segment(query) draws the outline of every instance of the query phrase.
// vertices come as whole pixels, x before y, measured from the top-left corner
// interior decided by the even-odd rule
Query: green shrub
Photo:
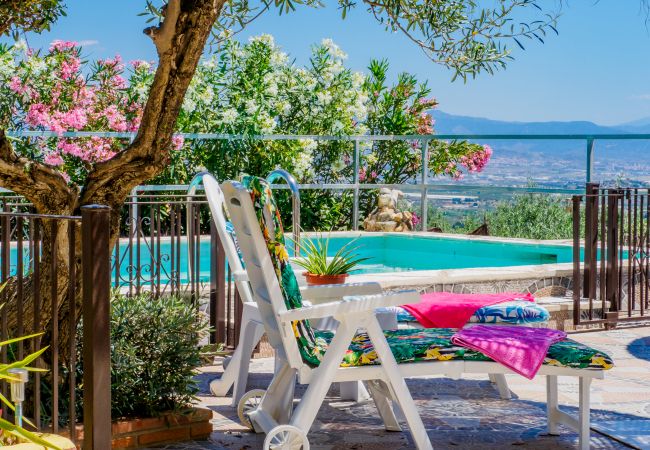
[[[540,194],[516,195],[511,201],[503,201],[498,203],[494,211],[490,212],[488,216],[489,233],[494,236],[534,239],[572,239],[572,214],[570,206],[566,199]]]
[[[164,411],[186,407],[191,403],[198,389],[194,376],[196,368],[201,365],[199,339],[207,330],[207,322],[198,315],[196,307],[177,297],[163,297],[156,299],[144,294],[132,298],[116,294],[112,300],[111,334],[112,358],[111,396],[113,418],[134,416],[145,417],[154,416]]]
[[[196,368],[202,365],[199,341],[208,330],[207,322],[191,303],[176,296],[162,297],[157,299],[146,293],[132,297],[114,294],[111,300],[111,400],[112,418],[154,417],[165,411],[180,410],[190,405],[198,391],[197,383],[194,378]],[[77,338],[77,364],[76,368],[77,390],[76,415],[83,418],[83,391],[80,384],[83,379],[82,341],[83,328],[80,323]],[[67,424],[69,407],[68,398],[64,395],[60,411],[62,427]],[[61,370],[65,380],[70,375],[64,365]]]

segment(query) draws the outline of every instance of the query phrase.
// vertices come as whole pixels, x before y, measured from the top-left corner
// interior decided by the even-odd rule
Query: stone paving
[[[569,449],[577,447],[577,434],[565,427],[560,427],[560,436],[546,435],[545,386],[543,376],[531,381],[515,375],[506,376],[514,395],[512,400],[501,400],[486,376],[476,375],[457,380],[442,378],[427,378],[409,379],[408,383],[435,449],[498,449],[520,447],[531,449]],[[572,338],[608,352],[614,357],[617,366],[608,372],[605,380],[594,380],[592,387],[592,424],[628,422],[631,428],[639,429],[639,419],[644,425],[650,422],[650,327],[574,334]],[[405,449],[414,447],[407,433],[385,432],[372,402],[353,403],[336,400],[337,388],[332,387],[309,435],[312,449],[319,450]],[[209,394],[208,383],[222,370],[218,366],[204,369],[198,378],[201,384],[201,404],[214,410],[215,431],[208,441],[197,441],[160,447],[170,450],[218,450],[261,449],[264,436],[251,433],[238,423],[236,410],[230,406],[230,398],[215,398]],[[271,379],[273,359],[265,358],[253,361],[250,388],[264,388]],[[578,391],[577,380],[560,377],[560,401],[570,413],[576,410]],[[595,449],[630,448],[597,432],[592,432],[591,447]],[[300,397],[302,390],[298,389],[295,396]]]

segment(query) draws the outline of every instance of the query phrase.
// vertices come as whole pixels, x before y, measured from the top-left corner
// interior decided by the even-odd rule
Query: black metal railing
[[[634,188],[601,188],[597,183],[588,183],[585,196],[573,196],[574,234],[574,321],[575,325],[600,324],[610,327],[620,322],[636,322],[650,320],[650,232],[649,228],[650,202],[650,190]],[[581,242],[581,216],[584,212],[584,242]],[[581,268],[581,255],[585,261]]]

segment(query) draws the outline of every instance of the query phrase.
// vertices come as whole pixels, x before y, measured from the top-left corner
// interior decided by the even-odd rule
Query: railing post
[[[586,183],[591,183],[593,172],[593,163],[594,143],[594,139],[590,137],[587,141],[587,153],[586,158],[587,156],[586,165]]]
[[[617,189],[611,189],[607,198],[607,250],[606,257],[607,261],[606,266],[606,298],[609,303],[609,311],[613,312],[619,310],[619,299],[620,301],[619,283],[619,213],[618,209],[619,199],[622,199],[622,191]]]
[[[89,205],[81,208],[82,220],[83,326],[83,368],[84,450],[102,450],[111,448],[111,365],[110,342],[110,226],[109,222],[110,210],[107,206]]]
[[[580,252],[581,248],[580,233],[580,212],[582,197],[580,196],[572,196],[573,228],[573,300],[574,304],[573,309],[573,315],[574,325],[580,324],[581,314],[581,299],[582,295],[580,267]],[[592,298],[589,299],[590,309],[589,311],[591,319],[592,311]]]
[[[429,140],[425,140],[422,144],[422,155],[421,186],[421,231],[427,231],[428,213],[428,175],[429,153]]]
[[[354,139],[353,172],[353,182],[354,186],[353,199],[353,220],[352,227],[354,231],[358,231],[359,217],[359,168],[360,162],[359,141]]]
[[[589,183],[586,185],[585,206],[585,229],[584,272],[584,293],[590,299],[596,299],[596,278],[598,273],[597,266],[598,238],[598,226],[599,222],[598,215],[598,201],[599,183]]]

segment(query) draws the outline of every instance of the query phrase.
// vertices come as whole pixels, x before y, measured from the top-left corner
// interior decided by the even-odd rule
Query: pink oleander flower
[[[54,40],[50,45],[49,51],[52,52],[57,51],[62,52],[73,48],[77,46],[77,42],[70,41]]]
[[[172,138],[172,147],[173,149],[178,151],[179,150],[183,147],[185,140],[184,136],[180,135],[174,135]]]
[[[59,166],[63,165],[64,161],[62,157],[59,153],[52,152],[45,155],[44,159],[44,163],[53,166]]]
[[[478,173],[482,171],[488,163],[491,158],[493,152],[490,146],[484,145],[481,149],[461,158],[460,163],[467,168],[470,173]]]
[[[105,109],[103,114],[108,122],[109,127],[113,130],[118,132],[122,132],[127,131],[128,127],[125,116],[119,111],[116,105],[110,105]]]
[[[80,60],[76,57],[62,62],[60,72],[61,78],[66,81],[70,80],[75,79],[80,67]]]
[[[75,130],[80,130],[84,128],[88,123],[88,119],[85,110],[79,108],[75,108],[62,114],[60,119],[62,124],[66,126]]]
[[[27,124],[36,127],[47,127],[50,122],[50,112],[48,107],[42,103],[37,103],[30,105],[25,120]]]
[[[27,91],[27,87],[23,84],[20,78],[16,76],[15,76],[11,78],[11,79],[8,86],[14,92],[18,94],[22,94],[26,92]]]
[[[119,75],[116,75],[110,79],[109,82],[111,85],[117,89],[125,89],[127,86],[127,82],[123,77]]]
[[[414,226],[417,226],[421,221],[418,215],[414,212],[412,212],[412,222]]]
[[[363,167],[359,169],[358,175],[358,179],[361,183],[362,182],[366,180],[366,171],[365,167]]]

